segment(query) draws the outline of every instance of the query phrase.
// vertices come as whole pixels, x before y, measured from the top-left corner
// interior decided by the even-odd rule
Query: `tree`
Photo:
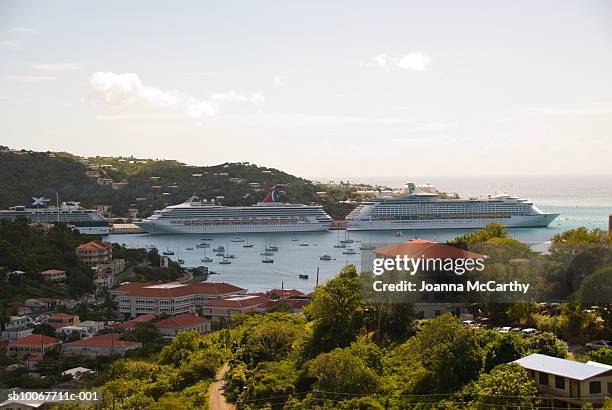
[[[594,350],[589,353],[589,358],[594,361],[600,363],[606,364],[608,365],[612,365],[612,349],[606,348],[602,348],[600,349]]]
[[[248,338],[246,349],[249,351],[255,363],[262,361],[273,361],[278,360],[286,355],[292,348],[295,340],[303,330],[302,326],[287,322],[266,321],[257,327]]]
[[[491,222],[484,228],[475,232],[459,236],[447,242],[448,245],[467,250],[474,246],[474,245],[484,243],[494,238],[508,238],[508,232],[500,223]]]
[[[305,309],[305,313],[309,319],[314,320],[313,337],[314,343],[310,348],[313,353],[330,350],[336,347],[345,347],[353,341],[363,328],[365,324],[366,306],[361,297],[361,279],[354,266],[350,265],[342,270],[337,277],[315,290],[311,302]]]
[[[462,325],[460,321],[453,315],[446,313],[434,319],[426,321],[415,337],[408,341],[419,356],[423,365],[429,372],[436,392],[448,392],[453,391],[477,377],[482,367],[483,353],[477,333],[474,329]]]
[[[336,349],[328,353],[323,353],[317,356],[312,362],[309,367],[308,374],[316,380],[313,386],[323,398],[338,398],[338,393],[353,394],[370,394],[376,392],[379,386],[379,380],[375,372],[371,369],[359,358],[354,356],[349,349]]]
[[[468,392],[473,398],[470,403],[475,409],[511,409],[515,408],[530,409],[535,409],[534,405],[537,394],[537,389],[534,382],[527,374],[526,370],[517,364],[502,364],[493,369],[489,374],[485,373],[480,376],[478,380],[464,389],[464,392]]]

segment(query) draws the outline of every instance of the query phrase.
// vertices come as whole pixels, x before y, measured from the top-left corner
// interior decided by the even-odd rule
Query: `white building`
[[[135,282],[122,285],[110,291],[118,303],[118,311],[132,318],[142,314],[153,314],[158,315],[163,314],[174,315],[182,313],[193,313],[200,309],[210,300],[222,299],[238,295],[246,294],[246,290],[227,283],[213,283],[205,282],[190,284],[185,284],[173,282]]]

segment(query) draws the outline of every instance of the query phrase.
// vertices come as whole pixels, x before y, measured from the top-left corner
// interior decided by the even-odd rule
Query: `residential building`
[[[113,287],[115,283],[115,275],[112,268],[111,269],[98,267],[93,267],[93,281],[96,286],[97,290],[105,289],[109,289]]]
[[[65,271],[56,269],[51,269],[41,272],[42,277],[43,276],[44,281],[55,282],[61,282],[66,281],[67,277]]]
[[[132,282],[120,286],[110,291],[118,303],[118,312],[133,318],[141,314],[153,314],[158,315],[163,314],[174,315],[182,313],[194,313],[208,302],[212,300],[226,298],[233,296],[246,294],[246,290],[227,283],[202,282],[190,284],[171,282]]]
[[[32,313],[32,309],[30,307],[24,306],[20,306],[18,307],[17,308],[17,314],[20,315],[28,315]]]
[[[55,309],[59,306],[63,305],[62,300],[51,298],[39,298],[35,299],[27,299],[24,303],[25,306],[29,308],[34,312],[41,312]]]
[[[49,336],[38,334],[31,334],[29,336],[9,342],[7,350],[9,354],[22,356],[27,355],[31,355],[44,354],[55,347],[61,344],[60,340]]]
[[[33,329],[27,327],[27,318],[24,316],[10,316],[8,321],[5,325],[5,329],[1,335],[3,340],[8,341],[12,341],[24,338],[32,334]]]
[[[202,317],[191,313],[186,313],[184,314],[179,314],[159,321],[156,324],[162,334],[166,338],[172,338],[184,331],[195,331],[201,334],[209,333],[211,330],[211,320]]]
[[[129,185],[127,181],[123,181],[119,182],[114,182],[111,184],[112,188],[112,189],[117,190],[122,189],[128,186]]]
[[[608,396],[612,395],[612,366],[594,362],[583,363],[535,353],[514,361],[527,370],[529,375],[535,382],[541,396],[548,401],[551,407],[564,406],[575,406],[579,407],[587,401],[600,406]]]
[[[97,184],[100,185],[104,186],[107,185],[112,185],[114,181],[113,180],[112,178],[108,178],[100,177],[96,179]]]
[[[48,316],[47,321],[48,324],[57,329],[67,326],[75,326],[79,325],[79,318],[78,316],[65,313],[61,312],[56,312],[58,313],[53,313]]]
[[[97,178],[101,177],[101,172],[98,170],[87,170],[86,172],[86,176],[92,178]]]
[[[111,355],[116,354],[123,355],[128,351],[141,347],[143,345],[137,342],[125,341],[119,340],[121,334],[111,333],[101,335],[63,344],[63,350],[65,355],[76,354],[80,354],[90,356]]]
[[[85,320],[87,321],[80,322],[79,326],[85,328],[87,333],[92,336],[103,330],[105,326],[103,322],[99,321]]]
[[[94,374],[94,371],[88,368],[82,367],[75,367],[62,372],[62,376],[69,376],[73,379],[78,379],[82,377],[83,375],[87,375]]]
[[[79,245],[76,249],[77,256],[81,261],[90,266],[97,266],[109,263],[112,261],[112,245],[110,242],[93,240],[93,241]]]
[[[244,314],[257,312],[260,307],[265,306],[269,299],[265,296],[259,295],[239,295],[223,299],[211,300],[206,303],[203,308],[203,315],[209,317],[213,320],[219,320],[223,319],[228,320],[233,316],[240,314]]]

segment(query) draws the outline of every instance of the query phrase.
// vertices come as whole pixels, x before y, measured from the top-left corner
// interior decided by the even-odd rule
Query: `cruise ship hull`
[[[136,224],[142,229],[149,234],[214,234],[237,233],[267,233],[290,232],[306,232],[323,231],[328,230],[330,223],[324,223],[284,224],[268,225],[243,225],[207,226],[170,224],[155,222],[143,221]]]
[[[438,229],[480,229],[493,222],[498,223],[507,228],[536,227],[547,227],[560,214],[538,214],[534,215],[526,215],[518,216],[514,215],[508,218],[465,219],[439,219],[417,220],[353,220],[347,226],[347,230],[415,230]]]

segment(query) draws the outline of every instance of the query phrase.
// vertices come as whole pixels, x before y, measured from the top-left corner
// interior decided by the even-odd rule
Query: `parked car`
[[[526,328],[522,330],[523,335],[526,336],[532,336],[540,332],[537,329],[533,328]]]
[[[502,327],[497,331],[500,333],[508,333],[510,332],[512,328],[509,326],[505,326],[507,327]]]
[[[587,343],[585,346],[588,350],[597,350],[603,348],[608,348],[612,349],[612,341],[608,340],[598,340],[600,341],[595,341]]]

